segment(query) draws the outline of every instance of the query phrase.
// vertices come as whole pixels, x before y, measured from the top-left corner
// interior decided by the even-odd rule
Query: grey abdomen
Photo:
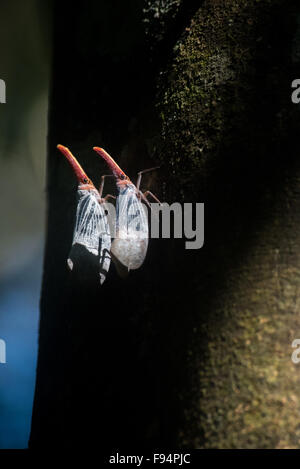
[[[122,264],[129,270],[137,269],[143,264],[147,252],[148,242],[148,238],[145,238],[133,236],[123,236],[125,237],[116,238],[113,242],[111,246],[111,252],[118,260]]]

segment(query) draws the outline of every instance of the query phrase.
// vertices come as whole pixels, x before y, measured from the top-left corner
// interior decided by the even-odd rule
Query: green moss
[[[184,34],[174,47],[174,55],[165,70],[163,70],[158,85],[157,109],[161,120],[161,138],[158,150],[161,160],[172,165],[175,183],[186,191],[188,186],[195,191],[195,182],[198,176],[204,173],[226,143],[230,144],[230,130],[236,127],[240,129],[247,127],[248,116],[245,112],[249,107],[254,92],[251,80],[254,70],[253,59],[269,39],[264,29],[271,17],[272,10],[282,2],[265,0],[255,1],[230,0],[226,2],[222,1],[206,1],[191,21]]]
[[[295,214],[299,208],[298,181],[286,181],[281,189],[281,202],[276,201],[270,210],[271,191],[263,179],[261,223],[251,227],[248,220],[239,220],[244,207],[235,213],[228,237],[210,232],[207,250],[195,268],[195,327],[187,358],[190,369],[190,381],[185,400],[184,422],[179,437],[181,446],[201,448],[273,448],[300,447],[300,426],[299,422],[300,402],[297,387],[300,372],[291,361],[291,342],[300,332],[299,309],[296,305],[299,287],[300,243],[300,223]],[[205,1],[174,48],[173,55],[158,81],[157,110],[160,118],[161,132],[156,149],[162,162],[172,168],[170,194],[177,198],[179,190],[187,199],[197,200],[203,194],[200,181],[212,183],[211,175],[216,167],[226,168],[226,159],[234,153],[233,167],[252,168],[255,175],[260,161],[269,156],[288,134],[289,125],[292,121],[291,112],[286,109],[287,95],[282,94],[282,87],[286,86],[285,64],[288,64],[288,46],[281,47],[277,26],[280,16],[286,13],[286,1],[230,0],[226,1]],[[233,194],[224,209],[228,218],[235,202]],[[233,260],[238,245],[246,241],[247,248],[243,254],[240,246],[238,259]],[[202,269],[215,278],[211,282],[199,274]],[[213,294],[202,285],[214,285]],[[224,228],[211,214],[216,227]],[[216,263],[220,272],[210,271]],[[251,228],[251,240],[246,235]],[[239,186],[237,197],[243,192]],[[213,208],[219,208],[213,200]]]

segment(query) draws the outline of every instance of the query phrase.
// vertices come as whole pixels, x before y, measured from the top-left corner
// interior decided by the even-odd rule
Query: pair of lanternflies
[[[56,146],[68,160],[77,178],[78,184],[78,200],[72,245],[68,260],[68,265],[71,270],[73,269],[72,251],[79,245],[83,246],[88,252],[99,259],[100,284],[103,284],[110,266],[111,257],[115,263],[119,272],[138,269],[144,261],[148,246],[148,218],[141,200],[148,204],[147,195],[151,195],[160,204],[158,199],[149,191],[143,194],[140,190],[142,174],[157,169],[157,167],[139,172],[136,187],[130,180],[113,159],[104,149],[97,147],[93,148],[105,161],[115,179],[118,193],[116,197],[108,195],[102,199],[102,194],[106,175],[102,176],[99,192],[95,187],[69,149],[61,145]],[[105,203],[109,197],[116,198],[116,233],[112,242]]]

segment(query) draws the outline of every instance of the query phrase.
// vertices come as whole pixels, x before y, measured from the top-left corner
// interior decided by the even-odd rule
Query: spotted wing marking
[[[148,238],[148,223],[147,214],[144,205],[141,203],[136,194],[136,189],[134,185],[128,185],[122,190],[121,190],[117,200],[117,237],[126,237],[131,236],[135,238]]]

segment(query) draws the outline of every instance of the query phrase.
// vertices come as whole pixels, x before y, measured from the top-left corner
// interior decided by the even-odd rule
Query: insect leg
[[[151,206],[145,195],[139,190],[137,193],[137,196],[139,200],[143,199],[143,200],[149,207],[151,210]]]
[[[139,191],[142,175],[142,174],[161,168],[158,166],[156,167],[155,167],[148,169],[138,172],[138,177],[136,185],[137,190]]]
[[[104,187],[105,177],[113,177],[113,175],[105,175],[101,176],[101,182],[100,186],[99,191],[100,198],[102,198],[103,189]]]
[[[107,201],[107,199],[112,198],[112,199],[116,199],[116,196],[110,195],[112,194],[107,194],[103,199],[102,197],[102,201]]]
[[[147,197],[149,194],[157,203],[161,204],[161,203],[157,197],[151,192],[149,191],[147,191],[143,193],[143,197],[144,196],[146,200],[148,200]]]

